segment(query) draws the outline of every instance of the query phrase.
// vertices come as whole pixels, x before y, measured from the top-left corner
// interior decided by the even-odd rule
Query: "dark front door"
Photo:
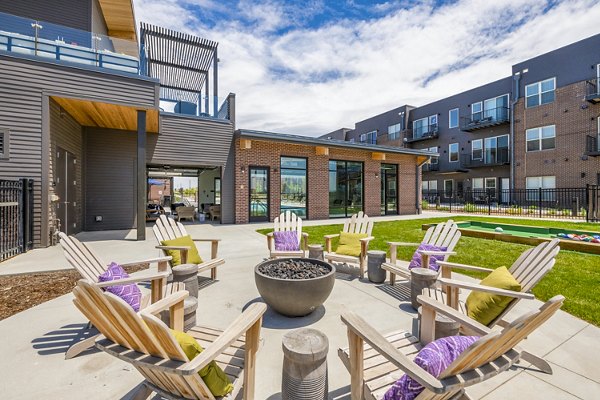
[[[249,167],[249,221],[269,221],[269,167]]]
[[[57,146],[56,156],[54,165],[55,187],[55,193],[58,197],[58,201],[56,207],[56,214],[60,221],[61,231],[69,235],[80,231],[77,215],[77,209],[78,205],[76,196],[78,183],[76,176],[76,170],[77,160],[74,154],[67,151]]]
[[[382,215],[397,214],[398,210],[397,203],[398,203],[397,190],[397,165],[387,164],[382,164],[381,169],[381,211]]]

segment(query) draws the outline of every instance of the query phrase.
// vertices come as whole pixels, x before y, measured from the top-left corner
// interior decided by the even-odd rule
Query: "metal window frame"
[[[548,127],[554,127],[554,135],[553,137],[556,141],[556,127],[555,123],[550,125],[540,126],[538,127],[526,129],[525,134],[525,149],[526,153],[529,152],[552,150],[556,149],[556,142],[554,148],[544,149],[542,147],[542,139],[543,141],[542,133],[542,129]],[[535,141],[538,143],[538,149],[529,151],[527,147],[528,142],[532,142]],[[527,133],[534,130],[538,131],[537,132],[537,138],[532,140],[527,139]],[[600,125],[599,127],[599,133],[600,131]],[[509,144],[510,147],[510,141]],[[504,135],[499,135],[502,136]]]
[[[0,152],[0,160],[8,160],[9,158],[10,142],[10,129],[6,128],[0,128],[0,133],[3,137],[3,145],[2,152]]]
[[[552,102],[544,103],[542,103],[542,94],[556,91],[556,77],[552,77],[540,81],[525,85],[525,107],[530,108],[538,106],[545,104],[549,104]],[[553,81],[553,89],[551,90],[542,91],[542,83],[546,82],[549,81]],[[534,85],[538,86],[538,93],[531,95],[527,96],[527,88]],[[531,97],[537,97],[538,101],[537,104],[533,105],[529,107],[527,105],[527,99]]]

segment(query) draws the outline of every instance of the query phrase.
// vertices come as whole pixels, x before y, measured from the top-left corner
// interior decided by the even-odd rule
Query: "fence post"
[[[591,208],[590,203],[590,185],[588,184],[586,184],[586,189],[585,193],[586,199],[585,205],[586,203],[586,222],[590,222],[590,218],[589,215]]]
[[[542,215],[542,188],[538,188],[538,200],[539,216],[541,219]]]
[[[32,193],[33,189],[33,179],[23,178],[21,179],[22,191],[22,219],[23,241],[23,253],[31,249],[33,242],[32,238],[33,226],[33,218],[32,214],[33,208],[33,197]]]
[[[490,193],[491,193],[489,189],[488,190],[486,195],[486,199],[488,207],[488,215],[491,215],[491,204],[490,197],[491,199]]]

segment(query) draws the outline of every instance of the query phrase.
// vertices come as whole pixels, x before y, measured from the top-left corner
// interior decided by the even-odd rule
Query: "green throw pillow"
[[[335,252],[340,254],[358,257],[361,253],[361,244],[360,239],[368,237],[368,235],[363,233],[354,233],[340,232],[339,243]]]
[[[500,295],[475,291],[472,291],[466,300],[467,313],[469,317],[477,321],[486,326],[499,316],[514,298]],[[506,267],[500,267],[492,272],[480,282],[480,285],[519,292],[521,291],[521,285],[511,274]]]
[[[189,246],[190,248],[187,255],[187,264],[201,264],[203,261],[199,254],[194,242],[189,235],[174,239],[162,241],[160,245],[167,246]],[[181,252],[178,250],[164,250],[168,255],[172,257],[172,266],[176,266],[182,264],[181,257]]]
[[[198,372],[208,388],[214,396],[225,396],[233,390],[233,385],[228,377],[221,368],[217,365],[215,361],[212,361]],[[203,351],[202,346],[190,335],[186,333],[174,330],[170,330],[182,349],[190,361],[192,360]]]

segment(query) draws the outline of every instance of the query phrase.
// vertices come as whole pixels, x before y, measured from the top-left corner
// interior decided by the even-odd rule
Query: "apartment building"
[[[600,155],[598,141],[600,134],[600,35],[596,35],[564,47],[514,65],[510,76],[420,107],[402,106],[356,123],[355,128],[344,132],[345,140],[391,146],[399,146],[436,152],[440,155],[422,167],[422,193],[434,192],[441,195],[441,200],[469,189],[473,192],[496,193],[496,202],[510,202],[507,192],[499,189],[570,188],[600,183]]]

